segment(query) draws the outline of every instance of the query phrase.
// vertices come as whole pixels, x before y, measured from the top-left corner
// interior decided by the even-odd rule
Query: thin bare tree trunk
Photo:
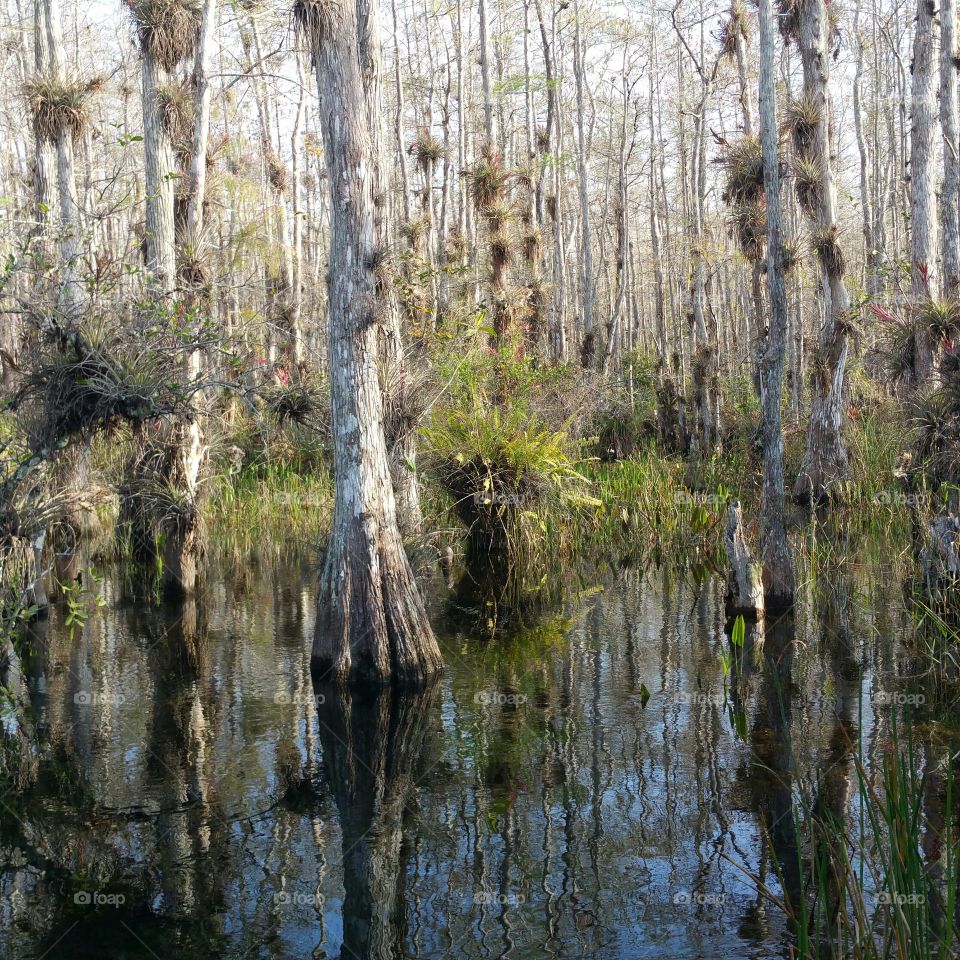
[[[77,279],[78,261],[83,225],[78,195],[75,171],[74,141],[79,132],[66,123],[52,133],[56,154],[59,208],[60,254],[63,273],[59,298],[65,312],[67,322],[72,323],[82,311],[82,283]],[[48,56],[47,69],[49,75],[64,84],[70,82],[67,71],[59,0],[44,0],[44,23],[46,38],[45,44]]]
[[[296,50],[297,75],[300,88],[297,111],[291,135],[292,203],[292,289],[290,295],[290,318],[292,359],[297,369],[303,361],[304,347],[302,314],[303,294],[303,231],[304,215],[302,210],[303,176],[301,166],[303,146],[303,128],[306,115],[307,93],[307,79],[302,52]]]
[[[206,0],[203,11],[200,36],[196,52],[193,77],[194,81],[195,111],[194,129],[189,176],[189,195],[186,220],[187,228],[187,239],[189,243],[199,244],[204,224],[204,205],[206,198],[207,151],[209,143],[211,94],[209,76],[213,34],[217,13],[217,0]]]
[[[480,56],[484,109],[484,128],[486,139],[486,145],[492,149],[496,148],[496,130],[490,70],[489,31],[487,5],[487,0],[479,0],[478,4],[479,26]]]
[[[34,179],[35,187],[35,216],[38,224],[43,225],[49,222],[50,212],[53,208],[56,170],[55,145],[37,129],[35,136],[36,146]],[[36,74],[40,75],[47,69],[49,62],[49,52],[45,22],[45,9],[43,0],[34,0],[35,19],[34,40],[34,66]]]
[[[142,78],[146,203],[146,265],[156,289],[168,295],[174,291],[176,270],[175,263],[174,186],[171,178],[176,169],[171,141],[163,121],[159,91],[166,79],[166,72],[151,53],[144,51],[142,57]]]
[[[400,166],[402,193],[402,205],[404,222],[408,223],[411,219],[410,196],[410,182],[403,131],[405,100],[400,64],[400,44],[398,26],[396,0],[391,0],[391,6],[395,53],[394,60],[394,68],[396,95],[395,132]]]
[[[584,335],[581,347],[581,364],[586,367],[592,367],[596,349],[594,323],[594,285],[592,244],[590,220],[586,125],[584,89],[585,81],[585,44],[582,38],[580,21],[581,9],[578,1],[574,10],[574,50],[573,55],[577,116],[577,169],[579,184],[581,250],[580,255],[581,306]]]
[[[862,99],[863,67],[863,44],[858,32],[860,8],[858,3],[855,19],[854,41],[857,45],[855,74],[853,86],[853,109],[856,138],[860,163],[859,174],[862,215],[862,231],[864,242],[864,252],[865,286],[869,297],[874,298],[879,294],[879,276],[876,268],[877,254],[877,242],[874,236],[874,219],[875,215],[872,205],[870,177],[870,158],[864,130]],[[874,149],[880,148],[875,144]]]

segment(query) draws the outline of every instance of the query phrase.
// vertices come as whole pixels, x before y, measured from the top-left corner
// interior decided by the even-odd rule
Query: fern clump
[[[553,430],[521,404],[495,405],[479,390],[436,415],[424,435],[430,474],[453,499],[453,510],[467,527],[471,541],[494,553],[505,553],[513,561],[536,554],[548,531],[548,523],[602,505],[591,493],[591,483],[580,471],[579,444],[572,440],[566,430]]]

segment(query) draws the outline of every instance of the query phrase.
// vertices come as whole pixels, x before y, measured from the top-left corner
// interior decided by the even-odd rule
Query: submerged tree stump
[[[724,540],[729,565],[727,585],[726,607],[729,615],[741,614],[752,617],[761,617],[764,612],[764,596],[761,565],[756,561],[748,546],[744,535],[742,513],[739,501],[733,500],[729,506]]]

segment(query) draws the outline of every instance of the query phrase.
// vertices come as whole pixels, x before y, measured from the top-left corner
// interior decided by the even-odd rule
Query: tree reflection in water
[[[436,692],[435,682],[415,690],[392,687],[353,689],[318,686],[317,730],[323,749],[323,768],[339,814],[344,892],[342,956],[384,960],[403,955],[406,927],[406,904],[401,853],[404,812],[422,761],[423,743]]]
[[[857,814],[851,744],[863,739],[865,763],[874,766],[890,733],[889,713],[871,705],[871,690],[898,682],[909,625],[899,596],[864,566],[855,577],[828,576],[791,619],[771,621],[735,652],[724,632],[722,583],[680,581],[664,570],[621,573],[512,634],[491,637],[435,614],[448,668],[432,687],[414,691],[313,688],[308,665],[313,599],[301,570],[251,569],[243,591],[213,579],[200,606],[118,603],[108,578],[108,605],[71,637],[57,609],[35,632],[19,667],[32,707],[19,726],[37,766],[31,790],[5,794],[0,812],[0,954],[23,960],[56,946],[48,956],[369,958],[624,957],[750,958],[783,953],[794,937],[785,916],[758,892],[750,874],[795,905],[809,888],[809,850],[796,800],[849,823]],[[931,824],[943,819],[943,778],[931,777],[923,801]],[[73,897],[86,890],[123,894],[125,903],[84,909]],[[944,852],[932,834],[923,838],[933,868]]]

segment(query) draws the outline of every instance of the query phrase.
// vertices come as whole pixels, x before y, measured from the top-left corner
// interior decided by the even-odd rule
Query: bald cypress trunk
[[[83,227],[77,189],[75,169],[74,141],[81,131],[68,123],[61,123],[57,129],[49,131],[50,141],[55,149],[61,265],[62,271],[59,300],[67,322],[73,322],[82,309],[82,287],[77,278],[79,249]],[[62,32],[60,5],[59,0],[43,0],[43,18],[42,31],[46,37],[43,43],[47,56],[43,70],[51,78],[56,80],[65,87],[69,81]]]
[[[587,368],[593,365],[597,347],[594,326],[594,290],[592,246],[590,220],[586,125],[584,88],[585,82],[585,44],[582,38],[580,21],[581,9],[579,3],[575,6],[574,23],[574,70],[577,113],[577,172],[579,181],[580,227],[581,250],[580,256],[581,307],[584,336],[581,345],[581,364]]]
[[[936,256],[937,237],[935,181],[936,175],[935,151],[937,79],[934,36],[935,32],[935,7],[932,0],[918,0],[912,63],[910,152],[909,186],[910,190],[910,245],[911,291],[916,302],[936,294]],[[929,330],[917,329],[915,336],[915,381],[918,386],[928,381],[934,373],[936,349]]]
[[[60,275],[56,301],[58,308],[55,322],[61,330],[74,329],[83,316],[85,296],[79,261],[84,223],[77,189],[74,144],[82,133],[83,120],[68,121],[61,110],[61,122],[46,131],[46,137],[55,150],[60,268]],[[90,514],[80,504],[89,482],[90,452],[88,444],[81,444],[63,452],[53,471],[52,484],[63,496],[62,519],[52,530],[51,540],[56,553],[56,568],[58,580],[71,580],[77,573],[78,547],[89,525]],[[75,83],[74,95],[86,96],[86,92],[79,79],[72,77],[67,68],[59,0],[42,0],[42,16],[37,23],[37,31],[44,36],[37,46],[47,56],[39,71],[52,83],[53,89],[65,91]],[[42,547],[38,549],[35,542],[37,572],[42,570]],[[35,584],[34,593],[43,587]]]
[[[955,297],[960,293],[960,136],[958,132],[956,20],[956,0],[942,0],[941,9],[940,109],[943,138],[944,176],[941,206],[943,222],[943,291],[946,296]]]
[[[788,320],[784,264],[783,230],[775,84],[775,30],[773,20],[772,0],[759,0],[760,58],[759,111],[767,233],[767,281],[771,309],[768,335],[760,366],[763,443],[763,480],[761,506],[761,555],[766,610],[790,607],[793,601],[793,571],[784,522],[784,475],[781,409]]]
[[[794,125],[794,147],[798,158],[815,164],[818,176],[813,190],[798,193],[798,199],[813,227],[812,242],[821,267],[825,319],[814,361],[814,389],[804,459],[794,487],[794,496],[801,501],[822,499],[836,482],[846,477],[849,467],[843,431],[845,374],[848,346],[850,300],[843,278],[844,260],[838,237],[835,176],[830,140],[831,103],[829,85],[831,24],[824,0],[811,0],[801,5],[798,20],[798,38],[803,68],[804,100],[815,112]]]
[[[35,214],[38,224],[43,225],[49,223],[49,214],[53,207],[56,171],[56,158],[54,145],[38,128],[35,132],[36,144],[34,178],[36,209]],[[47,69],[49,61],[49,52],[45,22],[45,8],[43,0],[35,0],[34,63],[36,73],[40,74]]]
[[[177,171],[171,141],[163,122],[159,90],[167,79],[166,72],[151,52],[144,50],[142,62],[142,88],[144,135],[146,206],[145,228],[146,266],[157,290],[172,294],[175,284],[175,262],[174,185],[171,177]]]
[[[332,425],[336,490],[333,521],[320,587],[311,665],[318,674],[336,681],[422,680],[441,667],[441,657],[400,536],[383,423],[383,404],[377,363],[378,339],[388,298],[377,277],[377,266],[383,251],[380,223],[384,202],[379,190],[380,139],[375,128],[378,113],[380,53],[376,5],[352,0],[301,1],[296,8],[299,21],[309,38],[320,97],[320,115],[331,196],[331,239],[328,280]]]

